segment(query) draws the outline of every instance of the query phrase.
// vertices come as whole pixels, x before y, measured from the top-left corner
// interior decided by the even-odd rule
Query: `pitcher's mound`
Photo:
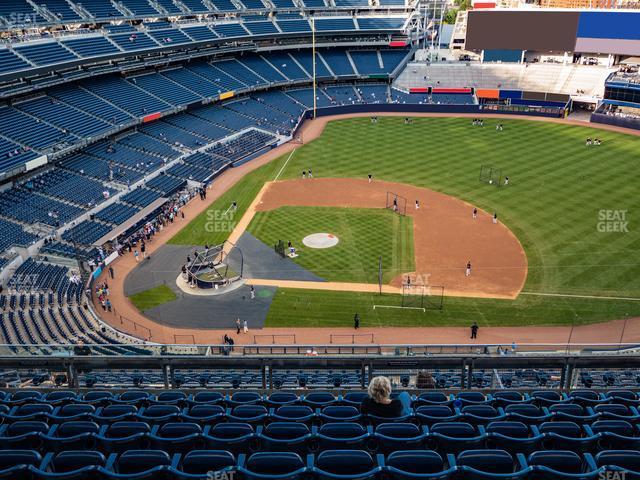
[[[339,240],[335,235],[327,233],[314,233],[303,238],[302,242],[306,246],[312,248],[320,249],[329,248],[334,246],[338,244]]]

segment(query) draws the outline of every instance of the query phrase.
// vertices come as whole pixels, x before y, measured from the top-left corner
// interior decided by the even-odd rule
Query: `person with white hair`
[[[362,401],[361,408],[361,413],[387,418],[399,417],[409,415],[411,411],[411,396],[406,392],[402,392],[394,399],[391,398],[391,382],[387,377],[381,376],[373,378],[370,383],[368,389],[369,396]]]

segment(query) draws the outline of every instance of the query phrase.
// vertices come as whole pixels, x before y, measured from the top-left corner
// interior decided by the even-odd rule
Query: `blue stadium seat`
[[[301,454],[306,454],[310,447],[310,443],[312,436],[310,429],[306,424],[295,422],[283,422],[275,421],[263,427],[258,427],[256,434],[261,443],[261,449],[274,452],[283,451],[292,451]]]
[[[0,479],[17,480],[30,479],[34,470],[42,463],[42,457],[37,451],[29,450],[0,450]]]
[[[529,426],[522,422],[510,421],[498,421],[489,423],[486,427],[487,437],[487,444],[495,448],[505,450],[512,454],[517,453],[530,453],[539,449],[544,438],[535,425]]]
[[[514,458],[512,455],[504,450],[498,450],[484,449],[482,450],[468,450],[460,453],[455,460],[455,464],[458,466],[463,478],[473,479],[507,478],[524,478],[532,471],[526,464],[519,459]]]
[[[100,467],[106,467],[106,458],[102,453],[97,451],[77,450],[68,450],[56,454],[50,453],[45,456],[42,463],[39,468],[38,477],[46,479],[81,480],[101,477]]]
[[[452,421],[457,420],[460,416],[460,411],[455,410],[443,403],[444,404],[430,404],[418,406],[415,411],[416,418],[422,425],[433,425],[434,423],[446,421]],[[423,401],[419,401],[418,404],[423,403]]]
[[[372,457],[368,452],[361,450],[329,450],[321,452],[315,459],[313,470],[318,479],[338,478],[346,480],[365,479],[370,479],[374,478],[382,471],[382,467]]]
[[[412,423],[383,423],[376,426],[373,438],[377,446],[377,450],[384,453],[390,453],[399,450],[416,450],[424,448],[424,445],[428,436],[428,430],[425,426],[421,429],[416,425]]]
[[[95,437],[96,444],[100,450],[108,453],[117,452],[122,452],[128,450],[136,450],[147,446],[149,436],[151,429],[147,422],[117,421],[108,425],[102,425],[99,432]]]
[[[372,436],[372,431],[371,427],[367,428],[358,423],[352,422],[341,422],[339,423],[329,423],[323,424],[320,428],[314,427],[314,442],[319,450],[344,449],[364,449]]]
[[[155,425],[149,437],[151,448],[162,450],[172,453],[181,453],[190,451],[199,446],[202,436],[202,429],[199,424],[190,422],[181,422],[179,423],[165,423],[163,426]]]
[[[254,429],[251,424],[247,423],[233,422],[219,423],[212,426],[206,425],[203,435],[206,447],[212,449],[217,450],[221,449],[230,451],[235,454],[248,452],[251,445],[254,443],[256,436]]]
[[[536,474],[534,478],[593,478],[597,476],[597,472],[589,462],[578,454],[571,451],[566,451],[558,450],[556,451],[540,451],[532,453],[527,459],[527,464],[535,470]]]
[[[391,453],[386,457],[384,471],[395,480],[430,479],[436,479],[445,480],[452,477],[456,471],[455,465],[449,467],[437,452],[428,450],[409,450],[407,451],[399,450]]]
[[[440,422],[431,426],[429,430],[429,444],[433,445],[439,452],[456,453],[466,450],[474,449],[483,446],[486,439],[486,434],[482,425],[475,428],[471,424],[463,422]]]
[[[276,478],[286,480],[295,480],[301,478],[307,472],[307,468],[301,457],[295,453],[291,452],[258,452],[253,454],[248,459],[243,455],[239,456],[238,461],[238,470],[245,478],[253,480],[264,479],[271,479]]]
[[[215,475],[216,472],[221,472],[233,470],[236,465],[236,458],[230,452],[222,450],[192,450],[184,455],[180,460],[178,467],[178,471],[188,475],[199,476]],[[222,477],[222,473],[218,473],[218,477]]]

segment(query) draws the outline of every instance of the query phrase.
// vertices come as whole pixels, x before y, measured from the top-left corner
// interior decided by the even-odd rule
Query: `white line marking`
[[[294,154],[297,149],[294,149],[290,154],[289,156],[280,170],[276,176],[273,181],[277,181],[280,176],[286,167],[288,163]]]
[[[520,295],[542,296],[557,297],[580,298],[591,299],[614,300],[636,301],[640,301],[640,298],[634,297],[625,297],[605,296],[587,295],[565,294],[546,293],[536,292],[520,292]]]
[[[406,309],[412,309],[421,310],[426,313],[426,309],[421,307],[407,307],[401,306],[381,305],[375,305],[374,303],[373,307],[374,311],[377,308],[387,308]]]

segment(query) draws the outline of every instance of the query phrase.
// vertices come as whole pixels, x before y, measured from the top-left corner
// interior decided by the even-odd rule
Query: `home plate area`
[[[337,236],[329,233],[314,233],[303,238],[302,242],[306,246],[312,248],[319,249],[323,249],[330,248],[338,244],[339,240]]]

